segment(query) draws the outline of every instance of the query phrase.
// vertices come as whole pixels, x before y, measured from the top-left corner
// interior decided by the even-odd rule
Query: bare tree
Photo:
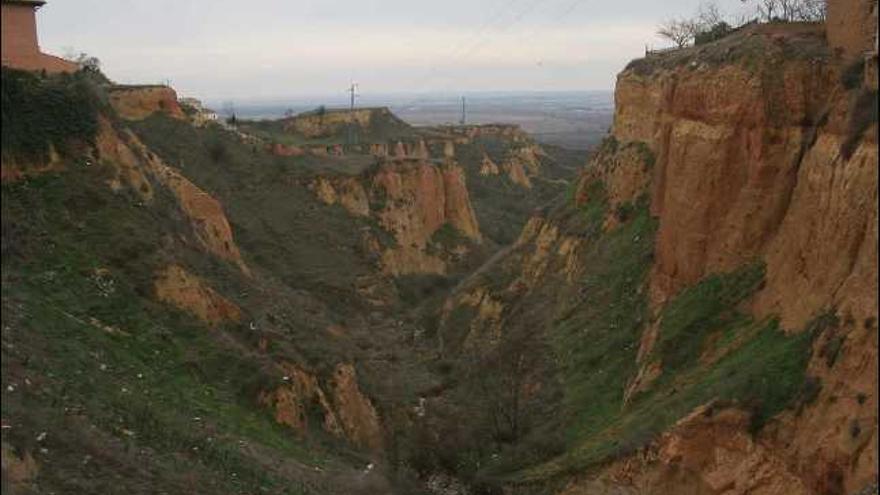
[[[700,4],[697,12],[695,21],[701,31],[709,30],[713,27],[726,21],[725,16],[716,2],[704,2]]]
[[[660,36],[667,39],[675,44],[677,48],[682,48],[688,45],[693,38],[696,32],[696,25],[694,21],[686,19],[670,19],[659,26],[657,33]]]
[[[86,70],[88,71],[99,72],[101,63],[99,59],[84,52],[79,52],[71,47],[64,47],[63,58],[77,64],[81,70]]]
[[[827,14],[827,4],[826,0],[800,0],[797,11],[798,20],[807,21],[825,21]]]
[[[805,21],[807,22],[824,20],[826,11],[826,0],[740,0],[744,3],[756,2],[757,17],[766,22],[776,21],[793,22]]]

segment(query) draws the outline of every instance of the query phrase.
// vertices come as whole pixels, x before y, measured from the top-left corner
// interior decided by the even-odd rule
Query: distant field
[[[609,91],[584,92],[477,93],[466,95],[467,105],[467,122],[473,124],[500,122],[518,124],[540,141],[573,149],[585,149],[599,142],[611,125],[613,110],[613,94]],[[458,95],[386,95],[374,97],[363,96],[357,100],[358,106],[388,106],[396,114],[413,125],[432,125],[458,122],[461,117],[461,101]],[[251,119],[262,118],[278,118],[289,112],[297,113],[325,105],[329,108],[343,107],[347,104],[344,97],[332,98],[303,98],[258,102],[208,102],[222,113],[231,113],[233,107],[238,117]]]

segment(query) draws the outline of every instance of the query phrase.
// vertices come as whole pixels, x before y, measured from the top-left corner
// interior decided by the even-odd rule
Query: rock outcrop
[[[750,404],[705,402],[654,440],[631,446],[588,469],[561,492],[565,494],[853,494],[876,481],[877,443],[877,121],[852,124],[870,90],[841,84],[844,64],[831,55],[820,28],[759,26],[716,43],[634,62],[618,77],[614,130],[580,178],[571,204],[554,207],[532,218],[512,250],[494,265],[491,276],[467,279],[446,305],[443,318],[467,333],[465,342],[486,352],[510,333],[521,339],[530,329],[513,318],[534,319],[551,330],[542,335],[574,345],[569,332],[597,332],[586,318],[614,314],[608,325],[621,335],[612,352],[630,356],[635,364],[620,391],[620,415],[625,418],[651,390],[682,396],[696,375],[678,376],[672,358],[657,359],[658,347],[674,345],[663,318],[680,296],[711,278],[755,265],[767,267],[762,279],[748,295],[725,308],[754,322],[778,322],[786,337],[808,343],[793,358],[801,359],[805,392],[800,392],[756,429]],[[589,276],[604,251],[624,253],[648,234],[653,240],[653,253],[645,264],[645,284],[628,293],[622,289],[640,276],[635,263],[624,278],[610,282]],[[584,456],[611,437],[643,425],[628,424],[595,439],[522,475],[525,480],[573,469],[565,463]],[[563,365],[562,376],[575,375],[571,387],[578,390],[600,373],[601,355]],[[692,349],[691,361],[707,368],[728,351],[715,335]],[[645,315],[628,320],[618,309],[629,297],[645,299]],[[657,225],[623,237],[636,209]],[[711,335],[717,321],[694,321],[686,331]],[[564,347],[548,358],[564,362],[572,350]],[[632,342],[622,336],[630,323],[638,329]],[[610,293],[621,295],[610,301],[597,298]],[[554,319],[571,324],[546,323]]]
[[[384,108],[362,108],[351,111],[347,109],[320,109],[291,117],[285,120],[284,125],[285,131],[295,133],[310,139],[338,135],[347,132],[349,127],[360,131],[377,127],[388,126],[404,128],[409,126],[392,114],[389,109]]]
[[[159,301],[169,304],[194,315],[207,324],[214,326],[228,322],[239,322],[242,316],[242,311],[236,305],[225,298],[208,285],[203,279],[190,273],[179,265],[169,265],[157,273],[154,283],[156,297]]]
[[[823,312],[833,307],[845,322],[831,335],[824,334],[815,344],[807,374],[819,378],[823,388],[814,402],[797,411],[785,412],[756,438],[747,433],[746,416],[732,409],[713,415],[699,409],[654,444],[650,450],[605,469],[602,479],[575,484],[563,493],[577,493],[587,485],[596,488],[595,493],[618,493],[598,486],[624,486],[636,493],[765,493],[769,494],[854,493],[876,478],[877,426],[876,402],[877,364],[877,161],[876,122],[848,158],[842,151],[844,141],[852,138],[846,125],[855,97],[840,85],[840,67],[820,52],[805,59],[784,56],[780,47],[800,40],[777,37],[760,62],[751,66],[700,61],[701,52],[697,48],[690,63],[645,73],[637,66],[619,75],[616,96],[617,106],[613,136],[620,146],[645,146],[656,159],[647,182],[639,157],[622,158],[637,166],[603,175],[611,204],[651,183],[651,212],[659,219],[654,263],[649,282],[652,307],[658,310],[676,294],[712,273],[726,272],[757,258],[767,263],[766,282],[752,300],[751,311],[760,318],[778,317],[784,329],[801,329]],[[658,340],[656,325],[646,327],[639,356],[648,354]],[[660,375],[655,362],[644,362],[635,388]],[[835,363],[829,367],[827,347],[834,340]],[[770,36],[757,31],[753,37]]]
[[[375,451],[383,449],[383,434],[378,414],[372,403],[360,390],[355,369],[351,364],[341,363],[336,366],[332,375],[323,385],[317,376],[291,363],[282,363],[281,368],[284,373],[283,384],[273,389],[261,392],[258,399],[261,404],[271,409],[277,422],[293,429],[301,435],[306,434],[311,420],[318,420],[325,431],[335,436],[346,439],[355,445]],[[309,417],[316,414],[321,417]]]
[[[202,248],[219,258],[238,266],[242,272],[249,274],[250,270],[246,265],[234,240],[231,227],[220,202],[197,186],[175,169],[169,166],[157,155],[151,151],[130,131],[116,131],[106,120],[102,120],[96,143],[96,152],[102,161],[116,169],[116,174],[109,182],[110,187],[114,189],[129,188],[147,202],[152,200],[155,187],[151,180],[171,191],[189,222],[195,236]]]
[[[158,85],[154,86],[147,85],[141,86],[113,86],[108,89],[109,102],[119,117],[128,120],[142,120],[158,112],[165,114],[177,119],[185,119],[186,117],[178,102],[177,94],[171,87]]]
[[[311,184],[312,189],[320,200],[327,204],[339,204],[353,215],[374,217],[383,229],[393,236],[396,245],[384,247],[375,242],[367,243],[380,251],[383,272],[396,276],[417,273],[445,273],[447,265],[442,253],[430,253],[428,248],[434,234],[447,225],[472,242],[479,243],[483,239],[470,200],[463,168],[452,162],[438,165],[419,159],[400,159],[384,162],[365,179],[350,177],[318,177]]]

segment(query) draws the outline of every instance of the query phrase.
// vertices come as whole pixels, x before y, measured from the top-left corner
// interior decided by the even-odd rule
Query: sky
[[[350,82],[357,81],[361,93],[391,94],[481,91],[545,91],[612,90],[616,75],[630,59],[643,55],[645,45],[664,46],[655,34],[659,21],[695,12],[701,0],[265,0],[51,0],[37,13],[41,49],[59,55],[82,52],[100,58],[105,74],[121,83],[171,83],[180,94],[210,100],[260,101],[280,98],[343,94]]]

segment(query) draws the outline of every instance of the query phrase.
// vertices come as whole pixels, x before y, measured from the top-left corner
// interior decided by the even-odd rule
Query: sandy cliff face
[[[469,198],[464,171],[454,163],[438,165],[417,159],[387,161],[365,180],[351,177],[319,177],[312,182],[311,187],[320,200],[327,204],[340,204],[353,215],[370,216],[376,219],[381,227],[394,237],[395,245],[383,248],[376,242],[367,243],[381,251],[383,272],[394,275],[417,273],[444,273],[447,265],[442,253],[430,253],[428,249],[432,236],[447,224],[470,241],[479,243],[481,239],[479,227]]]
[[[207,324],[214,326],[226,322],[236,322],[240,321],[242,314],[239,308],[214,290],[198,277],[190,273],[178,265],[171,265],[158,272],[154,283],[156,296],[158,300],[191,313]]]
[[[759,313],[780,313],[787,328],[802,327],[819,307],[843,304],[860,306],[857,317],[872,317],[871,301],[859,297],[872,275],[869,259],[876,244],[876,230],[871,227],[876,217],[876,143],[871,130],[850,160],[841,157],[849,99],[837,82],[839,74],[832,65],[813,61],[786,61],[780,65],[756,69],[734,64],[710,70],[685,67],[644,77],[631,70],[619,76],[615,133],[618,140],[645,142],[657,156],[653,178],[652,211],[660,220],[651,290],[654,305],[660,305],[675,293],[710,273],[729,270],[751,259],[767,257],[769,286],[758,299]]]
[[[101,160],[116,169],[116,176],[110,180],[109,186],[114,189],[129,188],[148,202],[152,201],[155,187],[151,180],[169,189],[174,196],[189,222],[198,242],[204,250],[239,267],[246,274],[250,273],[233,238],[233,232],[220,202],[194,184],[179,172],[166,164],[131,132],[117,132],[107,121],[102,121],[101,129],[96,140],[96,151]]]
[[[825,58],[789,60],[770,49],[758,67],[735,63],[713,66],[697,62],[646,74],[630,69],[620,75],[616,92],[617,109],[613,135],[619,143],[645,145],[657,159],[650,176],[652,214],[659,219],[654,263],[649,282],[651,306],[657,311],[676,294],[712,273],[729,271],[754,259],[767,262],[766,283],[752,300],[752,312],[759,317],[779,317],[784,329],[799,329],[827,309],[836,309],[844,323],[816,341],[807,374],[821,379],[822,388],[814,402],[798,411],[785,412],[757,437],[749,435],[741,413],[731,409],[711,416],[700,410],[651,445],[650,450],[609,467],[600,478],[574,483],[565,493],[616,493],[622,484],[634,493],[767,493],[854,493],[876,479],[877,425],[876,401],[877,365],[877,161],[876,124],[865,133],[851,158],[840,153],[853,97],[840,86],[838,68]],[[632,196],[646,177],[619,170],[603,176],[610,198]],[[651,351],[659,330],[650,324],[644,332],[640,357]],[[648,381],[660,373],[653,363],[644,363],[639,376]],[[828,346],[834,346],[834,360],[828,360]]]
[[[489,344],[522,329],[510,318],[539,314],[538,326],[558,315],[576,314],[595,302],[604,281],[582,278],[596,261],[585,255],[594,239],[609,241],[622,254],[639,236],[620,238],[638,205],[647,204],[656,225],[647,279],[636,295],[646,298],[646,315],[638,320],[635,344],[611,352],[632,352],[633,369],[621,391],[621,415],[628,414],[632,398],[675,382],[670,394],[681,393],[693,377],[681,377],[655,357],[665,336],[663,318],[679,295],[715,274],[732,272],[755,263],[766,266],[766,275],[751,295],[726,310],[744,312],[755,321],[775,321],[793,338],[809,331],[816,337],[797,354],[806,361],[806,380],[815,388],[809,400],[791,402],[758,430],[753,430],[747,403],[704,403],[642,448],[587,470],[561,492],[567,494],[850,494],[877,482],[877,159],[876,122],[855,137],[850,123],[861,88],[846,90],[840,82],[841,65],[829,56],[823,38],[808,30],[782,34],[760,31],[722,44],[682,52],[672,60],[660,58],[633,65],[618,77],[614,130],[580,178],[570,205],[534,217],[490,277],[473,277],[447,304],[444,314],[464,318],[468,341]],[[728,352],[706,339],[693,359],[704,364]],[[838,317],[821,332],[814,325],[821,316],[833,313]],[[698,321],[688,331],[712,333],[714,322]],[[614,311],[617,299],[589,315]],[[562,456],[524,475],[551,468]],[[579,361],[586,373],[605,371]],[[549,340],[566,330],[551,326]],[[841,151],[856,137],[852,154]]]
[[[355,445],[373,450],[381,450],[383,446],[383,437],[379,417],[372,403],[360,390],[355,369],[351,364],[340,363],[336,366],[330,379],[324,385],[315,374],[310,373],[291,363],[284,363],[280,366],[284,374],[282,378],[283,384],[273,389],[261,392],[258,399],[261,404],[271,409],[277,422],[293,429],[300,434],[307,433],[310,420],[318,420],[325,431],[339,437],[346,439]],[[317,413],[321,417],[309,417]]]
[[[178,102],[177,94],[170,86],[118,86],[109,88],[109,102],[118,115],[122,118],[128,120],[142,120],[157,112],[166,114],[176,119],[184,119],[185,115]]]

